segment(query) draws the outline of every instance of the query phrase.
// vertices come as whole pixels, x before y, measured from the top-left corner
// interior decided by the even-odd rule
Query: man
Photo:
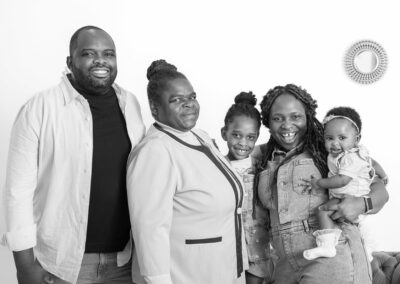
[[[131,239],[126,187],[126,163],[130,152],[144,135],[145,131],[138,102],[134,96],[114,83],[117,73],[116,52],[113,40],[104,30],[93,26],[85,26],[76,31],[70,40],[70,55],[66,58],[71,74],[64,74],[58,85],[36,95],[23,106],[17,117],[12,130],[6,180],[7,219],[8,230],[3,239],[13,251],[17,272],[19,283],[87,283],[108,283],[116,281],[131,283]]]

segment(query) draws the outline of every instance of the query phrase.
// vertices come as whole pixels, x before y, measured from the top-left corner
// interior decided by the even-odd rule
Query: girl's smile
[[[235,116],[232,122],[231,122],[226,126],[221,129],[221,133],[223,138],[227,143],[229,151],[228,156],[230,160],[239,160],[243,159],[248,158],[254,147],[259,134],[258,125],[257,121],[253,118],[243,115]]]

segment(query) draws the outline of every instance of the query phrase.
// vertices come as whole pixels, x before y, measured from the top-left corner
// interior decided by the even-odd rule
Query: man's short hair
[[[105,32],[104,30],[98,27],[89,25],[87,26],[82,27],[75,31],[75,32],[72,36],[70,40],[69,51],[71,57],[74,51],[77,47],[78,38],[80,33],[83,31],[94,29],[96,30],[100,30]]]

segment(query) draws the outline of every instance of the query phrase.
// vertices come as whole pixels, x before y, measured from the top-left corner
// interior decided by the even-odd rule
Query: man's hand
[[[14,251],[13,254],[16,266],[18,283],[21,284],[42,284],[45,276],[48,275],[48,272],[42,268],[38,261],[34,257],[33,248],[21,251]]]
[[[17,279],[19,284],[42,284],[45,277],[48,273],[48,272],[41,267],[37,260],[35,260],[32,264],[26,267],[18,269],[17,272]]]
[[[319,207],[319,210],[328,211],[336,211],[330,216],[334,220],[344,219],[354,223],[358,219],[359,215],[365,213],[365,205],[363,197],[346,196],[340,203],[332,205],[323,205]]]

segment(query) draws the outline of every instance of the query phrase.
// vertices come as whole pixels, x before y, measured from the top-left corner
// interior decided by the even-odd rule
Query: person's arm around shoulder
[[[6,208],[7,232],[4,236],[4,241],[13,252],[14,259],[17,271],[17,276],[19,283],[42,283],[42,279],[47,273],[34,258],[33,248],[36,244],[36,224],[34,223],[33,208],[33,198],[35,189],[37,185],[38,157],[39,138],[41,119],[41,112],[39,107],[41,100],[35,97],[22,107],[16,118],[12,129],[9,150],[7,168],[5,190]]]
[[[153,140],[145,140],[134,150],[128,163],[127,180],[128,201],[133,235],[141,273],[149,284],[171,284],[170,269],[170,241],[169,236],[173,213],[173,199],[176,188],[177,180],[177,174],[168,151],[159,139]]]

